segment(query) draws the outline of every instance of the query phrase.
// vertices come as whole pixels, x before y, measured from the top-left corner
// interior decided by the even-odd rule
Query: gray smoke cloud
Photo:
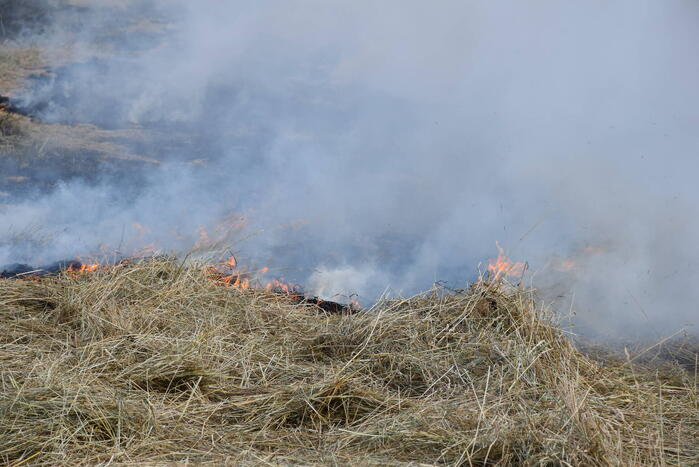
[[[369,301],[388,288],[406,294],[422,290],[441,280],[456,284],[475,279],[477,265],[496,254],[496,239],[514,259],[529,262],[529,280],[560,308],[577,310],[581,324],[605,333],[659,332],[699,322],[697,280],[699,222],[693,214],[698,197],[696,188],[699,103],[699,67],[693,50],[699,41],[699,4],[692,1],[485,2],[448,0],[436,3],[407,0],[331,2],[317,0],[241,2],[205,0],[194,2],[122,2],[121,9],[91,12],[81,28],[68,30],[59,15],[48,37],[55,43],[80,37],[89,44],[109,26],[152,14],[168,25],[164,33],[120,39],[123,48],[102,61],[85,63],[22,96],[25,106],[45,102],[41,117],[48,121],[89,122],[114,129],[137,125],[188,136],[190,143],[171,150],[161,168],[148,171],[137,189],[123,188],[129,184],[67,182],[54,192],[7,206],[0,213],[0,234],[9,240],[0,245],[0,263],[62,259],[129,242],[156,243],[164,250],[184,251],[194,245],[197,227],[213,228],[231,212],[245,216],[256,235],[236,245],[247,261],[288,269],[286,274],[324,296],[355,293]],[[148,227],[137,237],[133,223]],[[193,159],[206,159],[203,165],[186,164]]]

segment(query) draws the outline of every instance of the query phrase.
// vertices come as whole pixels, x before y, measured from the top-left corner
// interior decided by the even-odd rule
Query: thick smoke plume
[[[28,196],[0,210],[0,263],[47,261],[155,243],[163,250],[185,251],[195,243],[197,228],[212,229],[231,214],[247,218],[248,226],[231,239],[245,261],[286,269],[285,274],[325,295],[357,293],[368,302],[386,289],[405,294],[428,288],[437,280],[459,285],[475,278],[477,266],[495,254],[496,239],[515,259],[529,262],[527,278],[560,308],[576,310],[582,323],[602,332],[661,332],[697,322],[699,222],[696,218],[699,78],[695,47],[699,40],[699,5],[691,1],[482,2],[470,1],[265,1],[255,2],[206,0],[193,2],[115,2],[115,7],[83,11],[79,28],[65,26],[74,16],[55,13],[51,27],[28,39],[54,44],[95,43],[106,30],[146,16],[162,26],[157,34],[120,35],[111,53],[84,62],[18,96],[23,105],[37,110],[44,121],[96,124],[105,128],[148,127],[187,141],[166,151],[141,144],[162,163],[130,179],[66,182],[52,192]],[[70,50],[77,57],[87,52],[79,47]]]

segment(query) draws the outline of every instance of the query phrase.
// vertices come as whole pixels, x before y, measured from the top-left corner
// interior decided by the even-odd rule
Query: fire
[[[498,257],[494,260],[492,260],[488,266],[488,270],[492,281],[497,281],[509,277],[522,277],[527,268],[527,263],[518,262],[514,262],[506,256],[504,250],[496,240],[496,245],[499,252]]]
[[[250,288],[250,279],[248,278],[244,278],[240,275],[238,275],[235,281],[232,285],[235,287],[245,290]],[[230,279],[234,278],[230,275]],[[230,280],[228,282],[230,285]]]
[[[283,278],[265,279],[264,276],[270,271],[270,267],[251,268],[241,265],[237,257],[231,254],[221,261],[206,265],[204,270],[208,277],[218,284],[245,290],[249,289],[262,290],[277,294],[285,294],[302,300],[304,296],[302,287],[287,281]],[[133,233],[124,246],[102,245],[104,257],[114,256],[121,257],[123,249],[129,252],[127,258],[123,258],[116,264],[106,263],[83,263],[78,257],[74,262],[63,269],[64,273],[76,277],[95,272],[111,270],[139,260],[157,256],[159,250],[157,244],[153,243],[146,244],[146,240],[152,230],[140,223],[134,221],[131,225]],[[179,239],[190,240],[194,243],[193,249],[209,250],[219,254],[226,249],[231,235],[239,233],[247,227],[247,220],[241,216],[232,213],[212,229],[208,229],[203,226],[198,227],[193,234],[185,235],[174,232],[175,237]],[[349,306],[360,309],[359,302],[353,301]],[[40,274],[30,276],[39,280]]]
[[[67,272],[79,275],[90,273],[94,272],[98,270],[101,264],[82,264],[78,267],[71,264],[66,270]]]
[[[299,287],[293,284],[285,282],[283,278],[279,280],[275,279],[266,283],[265,288],[268,292],[273,292],[287,294],[298,294]]]
[[[238,261],[234,256],[230,256],[227,260],[217,264],[208,266],[209,277],[225,285],[234,287],[245,290],[250,289],[263,289],[272,292],[291,294],[297,293],[299,287],[290,283],[286,283],[283,279],[275,279],[265,282],[259,279],[269,271],[270,267],[264,267],[250,271],[245,268],[238,268]]]
[[[361,304],[356,300],[351,300],[346,304],[341,302],[327,301],[318,297],[310,297],[305,294],[302,287],[280,278],[265,281],[261,278],[270,271],[270,267],[263,267],[256,269],[240,267],[237,258],[230,256],[226,260],[206,265],[203,271],[214,284],[227,287],[234,287],[240,290],[251,290],[266,291],[271,294],[280,295],[286,295],[292,303],[314,305],[324,312],[334,314],[349,314],[362,310]],[[74,278],[99,271],[106,272],[116,270],[141,261],[137,256],[121,260],[117,264],[105,263],[97,263],[91,264],[83,263],[78,259],[68,265],[62,272],[68,276]],[[43,270],[37,270],[23,275],[17,275],[16,279],[41,281]],[[5,279],[1,275],[0,279]]]

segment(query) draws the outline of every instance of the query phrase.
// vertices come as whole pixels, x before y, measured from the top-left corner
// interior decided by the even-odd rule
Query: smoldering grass
[[[69,273],[32,280],[0,280],[0,460],[11,465],[157,464],[179,462],[246,464],[483,465],[541,464],[554,465],[691,465],[699,462],[699,410],[694,373],[679,369],[667,372],[610,358],[599,361],[581,353],[531,291],[485,282],[455,294],[436,289],[409,299],[384,300],[368,312],[347,316],[327,316],[311,305],[299,305],[283,295],[226,287],[210,279],[206,265],[158,257],[78,275]]]

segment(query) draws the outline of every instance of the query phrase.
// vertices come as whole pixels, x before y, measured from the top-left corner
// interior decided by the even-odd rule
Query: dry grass
[[[0,280],[0,461],[13,465],[90,465],[101,463],[152,465],[170,463],[401,465],[409,463],[467,465],[695,465],[699,460],[699,417],[696,376],[678,369],[667,373],[651,372],[620,362],[601,365],[581,354],[535,303],[530,292],[480,284],[462,294],[444,294],[437,290],[420,297],[383,303],[366,313],[349,316],[323,316],[309,306],[294,305],[283,296],[219,286],[208,278],[204,268],[165,259],[78,276],[69,274],[37,280]]]
[[[0,109],[0,153],[6,153],[11,152],[21,145],[24,139],[26,129],[25,120],[23,117],[10,113],[8,113]]]
[[[55,165],[61,173],[81,170],[91,176],[95,165],[105,162],[126,167],[143,166],[147,167],[160,163],[156,158],[134,152],[133,147],[143,146],[146,140],[155,146],[165,138],[156,132],[149,132],[139,129],[105,130],[89,124],[73,125],[44,123],[38,120],[0,110],[0,171],[13,172],[0,174],[0,179],[5,175],[26,177],[28,186],[38,184],[31,176],[36,172],[35,166]],[[51,76],[53,70],[62,66],[110,54],[106,45],[78,43],[67,39],[59,43],[47,42],[40,32],[49,24],[57,11],[74,11],[77,23],[82,12],[88,16],[93,9],[115,10],[122,11],[135,2],[128,0],[103,1],[98,3],[73,0],[38,0],[6,1],[0,0],[0,97],[5,96],[15,97],[32,82],[26,79],[31,76]],[[122,35],[126,35],[146,27],[147,18],[134,18],[133,28],[128,29],[121,25]],[[26,169],[7,168],[7,158],[13,158],[12,165]],[[12,191],[0,181],[0,190]],[[74,165],[86,165],[88,170],[83,169]]]
[[[42,63],[38,48],[31,46],[22,46],[6,41],[0,40],[0,97],[18,90],[22,85],[25,78],[36,71]],[[27,144],[28,137],[27,133],[32,124],[28,118],[5,111],[0,107],[0,155],[14,152]]]
[[[0,94],[8,93],[14,90],[21,85],[23,80],[29,75],[36,72],[42,63],[39,51],[35,46],[21,46],[7,42],[0,41]]]

